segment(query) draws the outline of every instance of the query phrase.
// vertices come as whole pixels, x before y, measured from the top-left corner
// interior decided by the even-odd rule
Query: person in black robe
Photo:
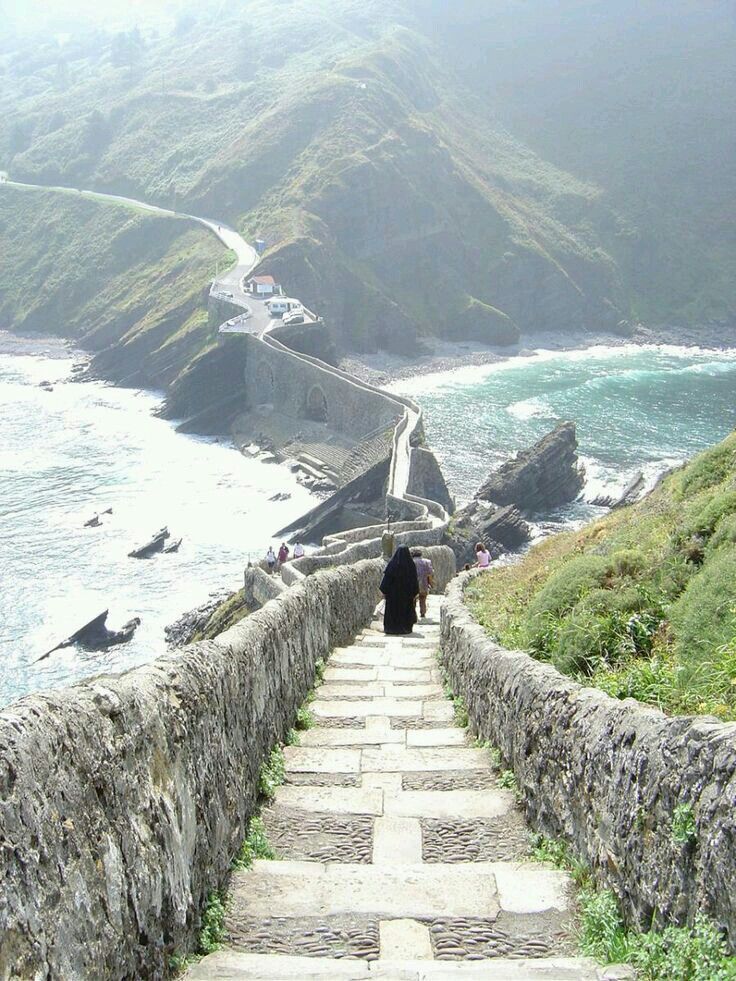
[[[399,546],[386,567],[380,588],[385,598],[384,633],[397,635],[410,634],[416,621],[415,600],[419,590],[418,578],[415,563],[407,546]]]

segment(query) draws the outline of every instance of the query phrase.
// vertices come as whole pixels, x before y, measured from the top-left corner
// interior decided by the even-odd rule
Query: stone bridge
[[[296,420],[306,419],[326,423],[331,430],[358,440],[380,427],[395,425],[403,414],[404,406],[356,379],[349,378],[321,362],[297,354],[270,335],[266,337],[243,335],[236,340],[248,347],[244,381],[248,408],[254,409],[261,405],[273,405],[281,413]]]

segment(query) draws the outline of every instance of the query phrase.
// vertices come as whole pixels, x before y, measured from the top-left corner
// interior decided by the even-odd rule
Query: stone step
[[[362,750],[340,747],[336,748],[322,747],[314,748],[298,746],[289,746],[284,749],[284,754],[287,772],[313,773],[360,773]]]
[[[395,794],[385,794],[383,814],[406,817],[440,820],[465,820],[494,818],[511,812],[515,806],[515,797],[511,791],[499,790],[402,791]]]
[[[494,919],[501,910],[496,878],[482,862],[472,865],[405,865],[401,867],[285,861],[256,861],[251,871],[234,874],[231,883],[231,903],[228,919],[234,921],[257,917],[325,917],[349,914],[355,917],[370,915],[384,917],[456,917],[471,916]]]
[[[411,747],[389,746],[381,749],[366,748],[362,753],[360,767],[362,772],[381,772],[394,771],[398,772],[451,770],[456,771],[469,769],[478,770],[490,770],[490,761],[487,751],[465,747]]]
[[[324,682],[331,684],[341,682],[357,684],[358,683],[391,682],[395,683],[404,682],[423,684],[432,682],[437,683],[439,679],[439,672],[435,667],[415,668],[396,668],[390,665],[375,665],[371,666],[354,667],[328,666],[324,673]]]
[[[443,697],[443,692],[440,686],[432,682],[420,683],[407,682],[398,684],[392,681],[380,682],[361,682],[327,681],[317,689],[320,698],[331,700],[342,698],[361,698],[370,697],[409,698],[418,699]]]
[[[604,981],[633,976],[599,967],[592,960],[585,958],[496,959],[477,961],[381,960],[371,962],[347,958],[337,959],[287,956],[274,954],[252,954],[224,949],[189,967],[186,976],[191,981],[369,981],[373,979],[380,981],[465,981]]]
[[[419,701],[399,699],[378,698],[363,701],[337,700],[325,700],[318,698],[311,703],[310,709],[316,718],[334,719],[339,718],[364,718],[372,716],[386,716],[400,718],[421,718],[423,711],[423,703]]]
[[[406,730],[406,744],[410,747],[416,747],[467,746],[468,737],[465,730],[458,728],[437,728],[439,729],[413,730]]]
[[[346,814],[364,814],[379,816],[383,814],[384,798],[382,789],[369,786],[360,788],[331,786],[293,785],[289,784],[277,787],[275,798],[277,804],[292,808],[325,813]]]
[[[227,920],[279,917],[375,916],[388,918],[475,917],[493,920],[501,911],[516,914],[539,914],[549,910],[565,913],[571,909],[569,877],[563,872],[538,865],[508,862],[484,863],[378,865],[292,861],[259,861],[248,871],[234,873],[231,884],[231,905]]]

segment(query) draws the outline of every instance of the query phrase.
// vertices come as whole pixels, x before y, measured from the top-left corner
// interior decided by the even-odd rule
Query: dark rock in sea
[[[198,607],[185,613],[172,623],[164,628],[164,632],[167,645],[172,648],[180,648],[191,642],[195,635],[202,631],[218,607],[233,594],[228,591],[221,591],[214,594],[204,603]]]
[[[497,507],[474,500],[455,514],[453,523],[443,542],[453,549],[460,569],[465,563],[475,564],[475,544],[482,541],[491,552],[495,559],[506,550],[512,550],[527,543],[531,537],[531,529],[517,508],[513,506]]]
[[[491,502],[497,505],[514,505],[523,512],[536,513],[547,511],[573,500],[579,495],[584,483],[584,474],[578,460],[575,423],[563,422],[529,449],[520,451],[516,458],[504,464],[486,480],[476,494],[477,499]]]

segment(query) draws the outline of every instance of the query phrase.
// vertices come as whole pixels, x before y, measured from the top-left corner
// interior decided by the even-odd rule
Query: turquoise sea
[[[565,351],[541,350],[486,366],[466,368],[395,382],[390,389],[413,397],[424,408],[427,440],[436,451],[453,492],[460,502],[471,498],[486,475],[521,448],[529,446],[562,420],[576,421],[580,453],[586,468],[585,500],[603,493],[614,495],[640,470],[652,484],[658,475],[725,437],[736,425],[736,349],[716,350],[693,347],[620,345]],[[598,511],[580,504],[562,510],[556,517],[560,524],[593,516]]]

